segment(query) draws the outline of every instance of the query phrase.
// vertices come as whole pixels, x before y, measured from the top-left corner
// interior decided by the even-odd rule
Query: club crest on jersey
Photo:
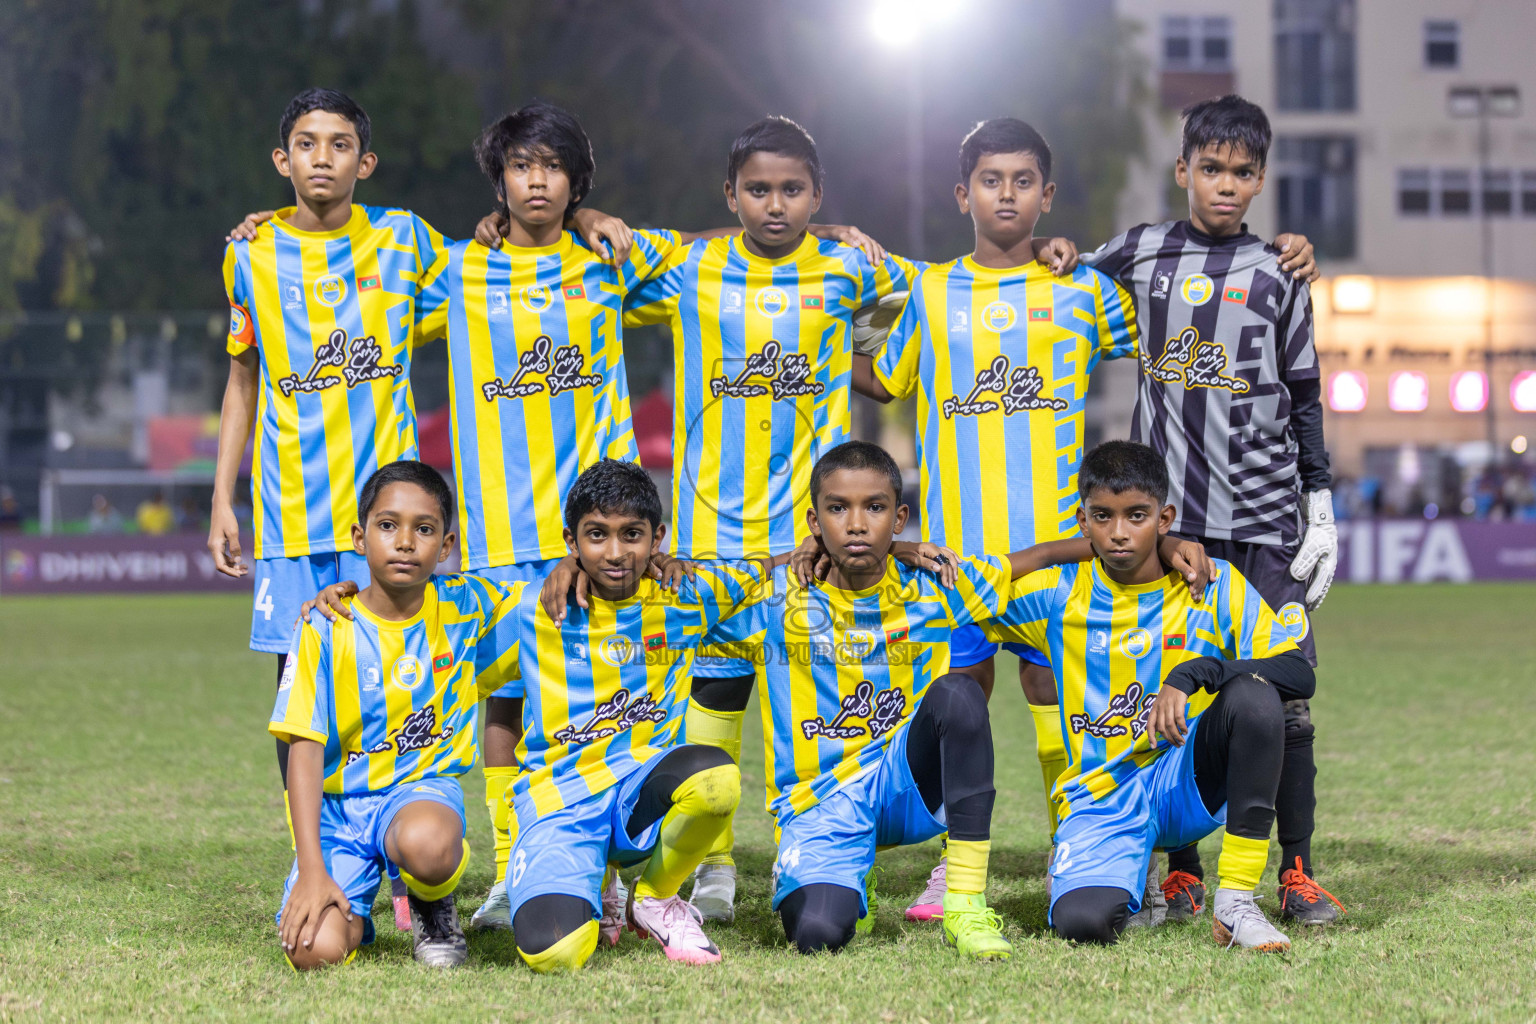
[[[1140,627],[1133,627],[1122,633],[1119,643],[1121,651],[1128,657],[1135,659],[1141,657],[1153,648],[1152,636],[1147,629]]]
[[[390,674],[391,682],[397,687],[408,691],[413,690],[429,677],[421,661],[413,655],[406,654],[397,658],[391,667]]]
[[[621,634],[616,634],[605,638],[598,644],[598,655],[603,662],[614,667],[621,667],[637,659],[640,652],[638,648],[629,637]]]
[[[548,286],[530,285],[524,287],[520,292],[520,304],[530,313],[541,313],[548,309],[553,303],[553,293]]]
[[[983,325],[993,331],[1001,333],[1012,327],[1016,319],[1016,310],[1010,303],[1003,301],[994,301],[986,306],[982,311],[980,319]]]
[[[1225,372],[1227,365],[1226,348],[1218,342],[1200,339],[1198,329],[1191,326],[1183,329],[1177,336],[1170,338],[1155,361],[1146,364],[1146,372],[1154,379],[1169,384],[1182,382],[1186,389],[1201,387],[1219,388],[1238,394],[1247,393],[1250,389],[1250,382],[1240,377],[1228,376]]]
[[[1008,355],[998,355],[989,366],[976,374],[974,387],[963,400],[957,395],[946,398],[942,404],[943,415],[947,420],[959,416],[976,416],[1002,409],[1007,416],[1020,411],[1043,409],[1058,411],[1066,410],[1070,404],[1064,399],[1043,396],[1044,380],[1037,368],[1031,365],[1012,367]],[[996,393],[997,401],[985,396]]]
[[[499,398],[522,398],[537,394],[547,389],[551,396],[585,387],[597,390],[603,383],[601,374],[585,374],[585,356],[578,345],[572,344],[556,348],[548,335],[540,335],[529,349],[519,353],[519,372],[508,382],[499,377],[479,385],[486,402],[493,402]],[[527,379],[534,374],[544,374],[542,381]]]
[[[748,357],[741,372],[734,378],[722,375],[710,379],[710,389],[713,397],[748,398],[771,394],[774,400],[821,395],[825,389],[825,383],[810,379],[811,367],[808,357],[800,353],[785,353],[779,341],[768,341],[759,352]],[[758,383],[752,378],[763,378],[767,383]]]
[[[819,715],[799,722],[802,734],[808,740],[821,736],[831,739],[854,739],[868,734],[871,740],[878,740],[902,721],[906,707],[906,696],[902,691],[894,689],[885,690],[876,695],[872,684],[866,680],[859,683],[854,692],[841,699],[839,713],[829,722]],[[852,722],[856,718],[863,718],[867,721],[862,725]]]
[[[569,724],[556,731],[552,737],[556,743],[580,745],[613,736],[644,721],[659,723],[666,721],[666,713],[650,695],[640,695],[631,700],[630,690],[620,687],[610,699],[597,706],[591,715],[581,724]]]
[[[1139,738],[1146,732],[1146,721],[1155,698],[1155,693],[1145,693],[1142,684],[1133,681],[1124,694],[1113,697],[1102,714],[1092,719],[1085,713],[1068,715],[1068,727],[1075,733],[1086,733],[1093,737],[1103,739],[1131,734],[1135,738]],[[1127,720],[1129,725],[1114,722],[1116,718]]]
[[[384,352],[372,336],[348,339],[345,331],[338,328],[316,349],[314,362],[303,379],[294,372],[278,381],[278,388],[286,398],[297,392],[312,393],[345,383],[348,388],[388,377],[399,377],[403,371],[403,365],[383,363]],[[339,368],[341,375],[322,375],[322,371],[329,367]]]
[[[333,273],[320,278],[314,283],[312,291],[316,301],[327,307],[335,308],[346,298],[348,291],[345,280],[341,275]]]
[[[760,315],[772,318],[782,315],[790,306],[790,299],[788,293],[783,289],[776,286],[771,286],[758,291],[754,297],[754,307]]]
[[[1304,606],[1298,602],[1288,602],[1277,610],[1276,615],[1287,634],[1293,641],[1300,642],[1308,635],[1310,627],[1309,617]]]
[[[1215,294],[1215,285],[1210,277],[1202,273],[1196,273],[1184,279],[1181,285],[1180,292],[1184,301],[1194,306],[1204,305]]]

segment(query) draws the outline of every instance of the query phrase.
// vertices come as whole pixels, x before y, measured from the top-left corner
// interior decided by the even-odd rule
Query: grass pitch
[[[900,913],[937,857],[937,845],[885,853],[876,931],[837,956],[801,957],[788,949],[766,899],[771,850],[756,715],[749,716],[744,806],[738,818],[741,907],[735,927],[711,929],[727,960],[715,969],[677,967],[630,935],[576,977],[536,978],[521,964],[509,936],[472,936],[470,965],[447,976],[414,965],[406,935],[393,931],[386,890],[377,907],[380,940],[348,968],[299,977],[282,962],[272,921],[290,856],[267,719],[273,696],[273,658],[245,651],[247,601],[195,597],[0,600],[0,890],[0,1020],[141,1019],[624,1021],[1064,1020],[1113,1021],[1536,1020],[1536,753],[1528,739],[1536,710],[1536,589],[1493,585],[1336,589],[1318,616],[1323,666],[1313,712],[1319,735],[1319,830],[1314,849],[1320,877],[1350,908],[1341,925],[1309,934],[1292,929],[1293,952],[1271,957],[1223,952],[1200,923],[1131,934],[1114,949],[1073,948],[1044,934],[1046,837],[1029,714],[1015,687],[1000,683],[993,707],[999,777],[990,899],[1007,921],[1016,956],[1006,965],[965,964],[943,946],[936,927],[906,926]],[[490,839],[478,773],[464,779],[475,855],[458,895],[465,921],[491,884]],[[1274,911],[1274,850],[1261,904]],[[1211,839],[1204,854],[1211,873],[1218,843]]]

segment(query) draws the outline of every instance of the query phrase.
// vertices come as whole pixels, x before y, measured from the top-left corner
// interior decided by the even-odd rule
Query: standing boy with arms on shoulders
[[[1169,461],[1175,533],[1200,540],[1212,554],[1236,565],[1279,614],[1311,665],[1317,662],[1310,615],[1327,593],[1338,559],[1328,455],[1323,438],[1320,370],[1314,343],[1309,286],[1275,267],[1275,249],[1247,232],[1243,217],[1262,186],[1272,130],[1262,109],[1234,95],[1186,109],[1176,180],[1189,193],[1189,220],[1135,227],[1084,259],[1133,290],[1145,337],[1133,437],[1152,446]],[[1314,881],[1310,844],[1315,806],[1314,732],[1306,699],[1296,699],[1285,707],[1285,761],[1276,805],[1281,849],[1281,916],[1310,926],[1337,920],[1338,902]],[[1175,919],[1200,913],[1204,896],[1198,849],[1171,850],[1164,891]]]
[[[341,617],[298,622],[268,731],[289,743],[289,787],[295,856],[278,919],[284,953],[297,970],[348,962],[360,945],[374,940],[370,911],[385,867],[407,886],[416,960],[435,967],[462,965],[468,952],[452,894],[468,862],[462,791],[456,777],[474,767],[477,700],[505,678],[503,651],[496,649],[496,624],[513,608],[506,594],[488,581],[470,576],[433,576],[453,546],[451,494],[438,472],[417,461],[397,461],[373,473],[358,498],[359,521],[352,527],[354,551],[368,566],[371,580]]]
[[[1178,513],[1167,501],[1169,474],[1161,455],[1136,442],[1110,441],[1089,452],[1079,471],[1079,525],[1094,547],[1094,561],[1048,569],[1016,582],[1006,611],[982,627],[991,640],[1025,642],[1049,654],[1070,761],[1051,793],[1060,819],[1050,873],[1050,922],[1059,936],[1081,942],[1113,943],[1139,908],[1154,847],[1180,847],[1226,827],[1211,925],[1215,939],[1228,947],[1283,952],[1291,945],[1256,906],[1254,893],[1266,864],[1283,754],[1282,700],[1307,698],[1315,676],[1282,622],[1238,570],[1217,560],[1215,578],[1195,595],[1155,557]]]

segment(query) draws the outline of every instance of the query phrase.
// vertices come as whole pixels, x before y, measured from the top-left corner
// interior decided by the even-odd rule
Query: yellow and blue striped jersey
[[[750,254],[739,236],[696,241],[673,252],[660,273],[627,300],[626,323],[670,323],[674,347],[673,549],[682,555],[698,559],[761,557],[790,550],[809,532],[804,520],[811,468],[822,453],[849,438],[852,367],[851,326],[853,313],[884,295],[908,287],[915,265],[894,257],[875,268],[858,249],[808,236],[793,253],[775,260]]]
[[[1005,612],[981,626],[989,641],[1025,643],[1047,654],[1056,679],[1060,713],[1069,762],[1051,795],[1063,820],[1077,803],[1096,800],[1119,786],[1132,773],[1158,759],[1170,746],[1165,740],[1153,749],[1146,733],[1147,715],[1165,677],[1181,662],[1195,658],[1258,659],[1297,649],[1290,632],[1253,586],[1226,561],[1216,560],[1217,574],[1197,604],[1179,573],[1172,572],[1156,582],[1137,585],[1115,584],[1096,560],[1037,571],[1015,582]],[[1210,705],[1215,695],[1201,689],[1189,698],[1187,713],[1192,718]]]
[[[261,226],[254,241],[235,240],[227,245],[222,273],[232,312],[226,349],[234,356],[255,348],[259,357],[260,383],[251,473],[256,558],[298,557],[351,549],[358,491],[378,466],[417,455],[417,428],[410,386],[411,352],[419,337],[418,294],[423,276],[443,247],[444,239],[410,211],[354,205],[348,225],[330,232],[301,232],[285,222],[293,207]]]
[[[847,591],[824,584],[804,589],[786,565],[775,569],[763,598],[747,605],[715,627],[707,638],[708,654],[753,659],[763,665],[766,685],[760,696],[768,787],[767,805],[781,824],[818,803],[879,760],[892,736],[907,723],[930,683],[948,672],[952,629],[996,615],[1008,600],[1011,572],[1001,560],[962,558],[956,588],[946,590],[931,572],[908,568],[889,558],[884,578],[869,590]]]
[[[582,470],[604,457],[637,461],[621,332],[624,297],[657,269],[679,240],[675,233],[636,231],[629,259],[618,266],[604,262],[571,232],[551,246],[491,250],[472,240],[449,245],[430,272],[423,290],[424,332],[446,332],[449,353],[450,415],[463,563],[468,570],[564,556],[563,505],[565,495]]]
[[[691,687],[694,650],[711,626],[759,593],[761,574],[750,562],[744,571],[724,566],[698,566],[695,579],[684,583],[675,594],[647,577],[630,599],[614,603],[589,595],[589,610],[571,606],[563,623],[556,625],[542,608],[538,585],[510,584],[516,607],[496,628],[500,661],[486,667],[523,682],[523,734],[515,755],[522,770],[508,797],[520,813],[546,814],[604,791],[629,774],[627,770],[664,752],[676,740]]]
[[[351,604],[354,619],[331,622],[318,615],[298,624],[268,728],[276,737],[309,739],[325,745],[324,793],[346,795],[368,794],[431,777],[461,775],[476,763],[477,702],[507,682],[495,627],[514,607],[508,590],[477,576],[443,575],[429,581],[420,611],[408,621],[380,620],[355,599]]]
[[[1132,299],[1124,289],[1099,272],[1080,267],[1068,277],[1056,277],[1040,263],[1004,270],[982,267],[969,256],[923,270],[873,370],[895,398],[918,393],[916,444],[920,474],[922,537],[968,554],[1014,551],[1076,534],[1077,477],[1084,446],[1084,412],[1090,372],[1100,359],[1136,355],[1137,335]]]

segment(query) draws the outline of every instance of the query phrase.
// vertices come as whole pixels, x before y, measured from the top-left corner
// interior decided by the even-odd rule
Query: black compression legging
[[[672,805],[672,795],[685,780],[705,770],[733,763],[723,750],[703,745],[682,745],[665,754],[650,773],[638,794],[634,810],[624,826],[632,839],[666,814]],[[513,924],[518,949],[529,955],[540,954],[593,919],[592,906],[586,898],[565,894],[547,894],[531,898],[517,909]]]
[[[1251,677],[1241,677],[1228,682],[1200,718],[1192,752],[1196,783],[1204,806],[1212,815],[1227,805],[1227,832],[1247,838],[1267,839],[1275,819],[1275,799],[1284,752],[1283,711],[1279,695],[1272,686]],[[1129,918],[1130,893],[1120,888],[1095,886],[1076,889],[1062,895],[1051,909],[1052,926],[1059,936],[1079,942],[1112,943],[1124,929]]]
[[[976,680],[965,674],[951,673],[931,683],[907,727],[906,753],[908,765],[926,807],[935,814],[943,807],[951,838],[963,841],[980,841],[990,838],[990,818],[995,796],[993,781],[993,755],[986,697]],[[812,883],[796,889],[781,902],[779,911],[786,935],[800,952],[836,951],[852,940],[862,907],[862,892],[845,886],[829,883]]]
[[[745,710],[749,702],[755,674],[749,674],[741,676],[722,678],[694,678],[690,697],[701,707],[720,712],[740,712]]]

